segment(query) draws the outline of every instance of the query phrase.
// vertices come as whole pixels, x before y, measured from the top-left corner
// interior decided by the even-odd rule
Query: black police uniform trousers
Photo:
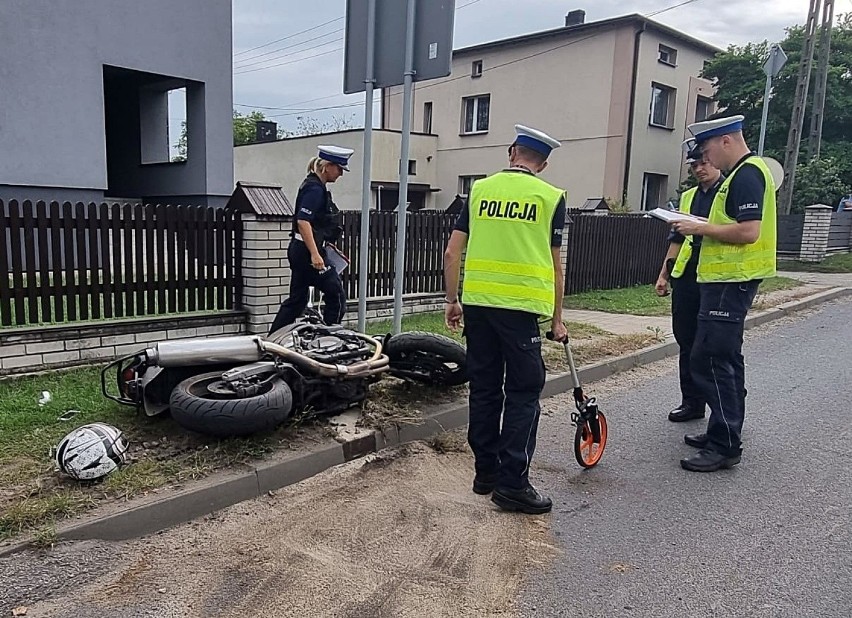
[[[738,455],[741,451],[741,434],[745,413],[745,367],[742,349],[745,318],[757,292],[760,279],[739,283],[700,283],[700,305],[697,330],[690,363],[694,382],[702,391],[711,411],[707,429],[708,448],[727,456]]]
[[[478,476],[495,477],[497,488],[522,489],[527,486],[530,463],[536,446],[536,437],[540,414],[539,398],[545,381],[545,369],[541,354],[541,339],[536,314],[508,309],[464,305],[464,333],[467,345],[467,366],[470,383],[468,440],[475,457],[475,471]]]
[[[673,334],[679,346],[679,373],[682,404],[690,409],[705,410],[705,399],[702,391],[695,382],[692,377],[690,360],[698,326],[698,317],[700,305],[700,291],[696,272],[697,260],[691,259],[680,277],[671,279],[672,291],[672,316]]]
[[[288,259],[291,271],[290,290],[288,299],[283,302],[270,328],[270,334],[296,321],[306,308],[309,300],[309,287],[315,287],[323,293],[323,320],[328,325],[339,324],[345,312],[345,293],[340,276],[334,268],[327,265],[325,271],[319,271],[312,266],[310,252],[304,242],[293,238],[288,248]],[[325,260],[326,249],[320,246],[319,251]]]

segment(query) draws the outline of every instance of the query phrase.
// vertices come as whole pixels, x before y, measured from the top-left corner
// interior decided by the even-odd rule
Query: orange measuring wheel
[[[566,358],[570,371],[573,388],[573,398],[577,411],[571,414],[571,421],[577,427],[574,440],[574,452],[577,462],[584,468],[594,467],[601,459],[607,442],[608,430],[606,417],[598,408],[595,397],[587,397],[581,386],[569,342],[563,341]],[[547,339],[553,340],[555,335],[549,330],[546,334]]]
[[[578,422],[574,440],[574,453],[577,461],[583,468],[591,468],[599,462],[603,454],[607,440],[607,423],[605,415],[601,412],[597,412],[594,418],[589,418]]]

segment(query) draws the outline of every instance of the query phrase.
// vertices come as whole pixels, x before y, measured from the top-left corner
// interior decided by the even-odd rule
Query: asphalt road
[[[528,575],[517,609],[522,616],[735,617],[851,617],[852,611],[852,460],[850,445],[852,422],[852,300],[833,302],[802,317],[768,325],[747,334],[745,349],[748,394],[742,463],[729,471],[705,474],[682,471],[678,460],[692,451],[682,441],[683,434],[703,430],[702,421],[673,425],[664,416],[679,400],[673,359],[592,385],[609,419],[610,441],[600,465],[591,471],[582,471],[574,460],[568,437],[574,435],[566,411],[569,404],[564,395],[545,402],[546,415],[540,430],[534,482],[555,499],[551,525],[561,553],[549,566]]]

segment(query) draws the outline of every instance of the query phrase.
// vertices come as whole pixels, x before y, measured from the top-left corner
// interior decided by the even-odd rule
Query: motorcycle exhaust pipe
[[[193,365],[208,365],[225,363],[254,362],[261,360],[264,351],[262,339],[258,336],[236,336],[223,338],[200,338],[158,343],[145,351],[147,357],[150,363],[164,367],[173,367]]]
[[[260,345],[264,351],[270,352],[299,367],[304,368],[325,377],[337,377],[344,376],[350,378],[358,378],[382,371],[389,363],[389,358],[382,354],[382,344],[373,338],[365,335],[358,336],[376,347],[374,353],[370,359],[349,365],[333,365],[320,362],[278,344],[267,341],[261,341]]]

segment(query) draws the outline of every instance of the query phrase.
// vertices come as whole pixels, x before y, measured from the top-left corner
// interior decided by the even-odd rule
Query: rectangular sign
[[[415,18],[414,55],[414,82],[449,76],[451,71],[452,47],[455,7],[455,0],[417,0]],[[375,88],[384,88],[403,84],[404,74],[405,38],[407,0],[375,0],[376,8],[374,67]],[[366,74],[368,4],[367,0],[347,0],[344,75],[344,93],[349,94],[364,91]]]

